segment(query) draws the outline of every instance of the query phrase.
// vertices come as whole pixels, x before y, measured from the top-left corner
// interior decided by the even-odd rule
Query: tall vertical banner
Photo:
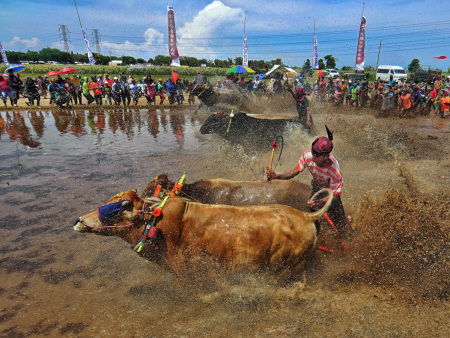
[[[180,66],[179,59],[179,55],[177,47],[176,33],[175,24],[174,13],[173,6],[168,6],[168,23],[169,45],[169,55],[171,56],[172,60],[172,66]]]
[[[361,20],[359,35],[358,40],[356,59],[355,70],[364,70],[365,54],[364,55],[365,47],[365,34],[366,22],[366,18],[363,16]]]
[[[5,64],[5,65],[9,65],[5,51],[0,41],[0,52],[2,56],[3,60]]]
[[[318,44],[316,36],[314,36],[313,43],[313,69],[317,69],[319,68],[318,61]]]
[[[84,39],[88,56],[89,60],[89,62],[91,65],[96,63],[94,62],[96,62],[91,51],[88,39],[86,34],[84,30],[82,28],[82,32]]]
[[[244,35],[243,53],[243,61],[242,65],[244,66],[248,66],[248,57],[247,42],[247,38],[245,34]]]

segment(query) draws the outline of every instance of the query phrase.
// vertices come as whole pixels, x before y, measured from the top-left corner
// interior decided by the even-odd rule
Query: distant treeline
[[[89,64],[87,54],[71,53],[65,52],[55,48],[44,48],[39,51],[34,51],[28,50],[27,52],[13,51],[6,51],[7,58],[10,63],[19,63],[25,61],[32,63],[43,63],[56,62],[60,64]],[[157,66],[169,66],[172,61],[171,56],[159,55],[147,60],[140,58],[135,58],[131,56],[109,56],[93,53],[97,65],[108,65],[111,60],[121,60],[123,65],[130,65],[146,63]],[[188,56],[180,56],[180,63],[182,66],[195,67],[206,67],[229,68],[233,65],[242,65],[242,57],[228,58],[226,60],[214,59],[215,60],[199,59]],[[265,73],[275,65],[284,65],[281,58],[269,61],[261,60],[249,60],[249,67],[259,73]]]

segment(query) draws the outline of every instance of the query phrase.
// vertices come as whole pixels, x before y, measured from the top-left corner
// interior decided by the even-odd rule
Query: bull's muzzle
[[[87,227],[82,223],[82,220],[80,216],[79,218],[75,220],[74,225],[73,227],[75,231],[81,232],[86,231]]]

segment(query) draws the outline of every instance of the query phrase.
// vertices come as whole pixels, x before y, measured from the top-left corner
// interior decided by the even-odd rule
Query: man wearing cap
[[[194,85],[197,84],[201,85],[205,85],[207,81],[205,77],[199,72],[198,71],[195,77],[194,78],[194,82],[193,80]]]
[[[311,182],[312,188],[311,196],[324,187],[332,190],[333,194],[333,201],[328,212],[329,216],[336,226],[339,231],[346,230],[347,220],[341,199],[341,195],[343,184],[343,180],[338,161],[331,154],[333,147],[332,138],[332,134],[327,127],[328,137],[318,137],[312,144],[311,150],[305,151],[299,160],[295,168],[289,172],[278,174],[268,167],[266,169],[266,175],[269,180],[279,179],[286,180],[290,179],[296,176],[307,168],[310,172],[313,178]],[[319,198],[313,201],[308,201],[307,206],[312,209],[323,207],[329,196],[325,193],[324,195],[319,195]]]

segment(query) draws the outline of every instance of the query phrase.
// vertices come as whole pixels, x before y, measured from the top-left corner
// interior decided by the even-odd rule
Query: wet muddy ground
[[[201,135],[198,130],[208,114],[205,110],[193,115],[193,110],[118,109],[84,111],[58,110],[0,112],[0,335],[10,337],[33,336],[204,336],[426,336],[449,337],[449,287],[448,227],[449,161],[449,129],[447,121],[434,116],[413,119],[375,118],[376,111],[314,106],[315,129],[311,135],[297,129],[286,132],[283,152],[277,172],[292,170],[301,154],[318,135],[325,135],[324,123],[335,131],[335,156],[340,162],[344,178],[343,202],[347,212],[354,216],[354,234],[345,240],[351,254],[332,254],[318,250],[305,272],[296,282],[281,286],[270,276],[258,275],[216,276],[199,276],[198,280],[186,280],[138,256],[127,243],[118,238],[76,233],[72,227],[75,218],[94,210],[114,194],[133,187],[140,193],[151,179],[162,172],[174,180],[186,171],[188,183],[203,178],[225,178],[237,180],[264,180],[264,166],[269,164],[271,149],[258,149],[229,144],[217,135]],[[411,231],[420,232],[430,227],[425,240],[436,245],[417,247],[417,256],[434,257],[433,265],[413,265],[418,269],[407,275],[396,266],[415,262],[414,250],[401,251]],[[403,227],[411,214],[424,227],[406,232],[404,241],[389,241],[390,237],[379,235]],[[329,228],[324,230],[321,241],[336,249],[341,249]],[[294,111],[273,109],[267,113],[296,116]],[[308,172],[295,177],[306,184],[311,180]],[[423,208],[428,201],[433,207]]]

